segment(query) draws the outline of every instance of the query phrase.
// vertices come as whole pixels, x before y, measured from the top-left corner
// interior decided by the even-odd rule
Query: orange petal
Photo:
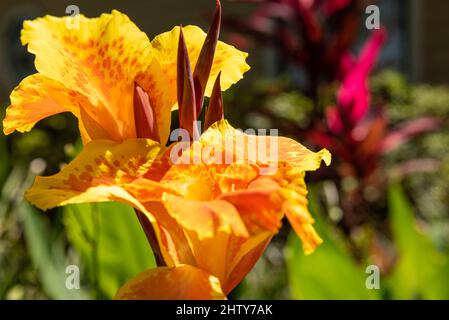
[[[126,188],[128,192],[129,192],[142,203],[152,202],[161,200],[164,193],[171,193],[176,195],[180,195],[176,190],[169,187],[159,182],[144,178],[138,178],[126,184]]]
[[[88,98],[92,106],[84,110],[108,132],[113,139],[117,141],[135,137],[134,119],[132,110],[134,81],[137,74],[146,69],[151,60],[151,45],[147,36],[132,23],[127,16],[115,10],[111,14],[104,14],[97,18],[89,19],[82,15],[61,18],[49,16],[25,22],[21,38],[24,45],[28,44],[28,51],[36,55],[35,65],[39,73],[62,83],[71,90],[76,91]]]
[[[217,200],[204,202],[188,200],[184,200],[181,198],[173,195],[165,194],[163,199],[164,205],[169,213],[179,224],[183,228],[195,260],[195,265],[204,270],[217,277],[223,285],[227,285],[227,280],[231,272],[242,258],[262,241],[259,235],[250,238],[242,221],[232,205],[224,201]],[[248,269],[239,271],[242,276],[249,272],[252,266],[252,264]],[[271,237],[269,232],[265,232],[263,238]],[[238,278],[236,275],[234,281]],[[257,259],[253,260],[254,264]]]
[[[220,192],[224,193],[244,189],[246,189],[251,182],[256,179],[259,173],[256,167],[246,164],[234,163],[228,166],[227,166],[223,173],[217,175],[218,183],[220,187]]]
[[[115,299],[138,300],[212,300],[227,299],[221,288],[219,280],[215,277],[200,269],[189,265],[180,265],[173,268],[159,268],[147,270],[125,284],[116,294]]]
[[[281,200],[277,192],[277,189],[260,189],[258,190],[242,190],[223,194],[218,199],[225,201],[231,204],[236,208],[245,224],[251,234],[254,234],[262,230],[276,234],[280,228],[283,215]]]
[[[216,179],[217,175],[223,172],[224,167],[219,165],[193,164],[191,165],[183,164],[171,165],[164,170],[163,165],[150,168],[151,172],[146,173],[145,178],[159,181],[163,186],[174,191],[170,193],[175,193],[180,195],[184,198],[190,200],[205,201],[214,199],[220,192]],[[158,173],[162,176],[157,177]]]
[[[233,206],[226,202],[218,200],[206,201],[199,201],[189,200],[167,193],[163,195],[162,201],[168,212],[184,229],[192,231],[196,233],[200,239],[215,237],[219,231],[242,237],[247,237],[248,233],[238,213]]]
[[[233,263],[229,266],[227,278],[225,282],[223,282],[223,291],[227,294],[231,292],[251,270],[262,255],[272,238],[272,234],[268,232],[263,232],[250,238],[243,243],[239,245],[238,250],[232,258]]]
[[[199,234],[192,231],[186,230],[185,233],[188,239],[195,261],[195,265],[204,270],[217,277],[222,284],[226,294],[246,276],[260,257],[272,236],[272,233],[265,231],[249,237],[244,237],[220,230],[217,231],[214,237],[210,238],[199,238]]]
[[[276,177],[262,177],[252,182],[248,187],[248,189],[225,193],[217,198],[231,203],[236,208],[250,233],[252,235],[262,230],[266,230],[273,234],[277,233],[280,227],[283,216],[285,213],[293,228],[302,241],[304,252],[308,254],[312,253],[315,249],[322,241],[313,227],[314,221],[307,208],[308,202],[306,197],[307,191],[304,181],[304,173],[296,174],[292,177],[290,169],[288,173],[280,174],[278,173]],[[282,181],[288,185],[282,187],[275,181],[282,176]]]
[[[189,242],[195,261],[195,265],[218,278],[222,284],[226,284],[226,280],[229,272],[229,269],[233,262],[233,260],[239,249],[241,243],[245,241],[245,238],[235,236],[222,230],[216,230],[214,238],[199,238],[199,234],[192,231],[186,230],[185,232]]]

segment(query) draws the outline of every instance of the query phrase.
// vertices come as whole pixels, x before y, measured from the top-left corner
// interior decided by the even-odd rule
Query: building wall
[[[412,4],[411,35],[412,47],[414,59],[413,64],[415,80],[424,82],[437,83],[449,83],[449,1],[445,0],[412,0]]]

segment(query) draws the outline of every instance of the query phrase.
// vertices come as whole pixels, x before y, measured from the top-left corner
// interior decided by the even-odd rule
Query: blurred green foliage
[[[295,234],[291,233],[286,252],[287,266],[292,297],[296,299],[379,299],[383,298],[402,299],[449,299],[449,252],[445,250],[438,250],[436,246],[427,235],[417,229],[417,221],[412,207],[399,183],[394,183],[389,187],[388,202],[392,236],[397,250],[397,262],[391,273],[380,275],[380,289],[367,289],[365,282],[370,273],[364,274],[371,262],[368,260],[360,262],[355,260],[348,252],[344,237],[339,237],[335,227],[324,217],[314,188],[309,195],[310,209],[317,219],[316,228],[324,242],[312,255],[306,257],[303,253],[300,242]]]
[[[9,173],[5,182],[1,187],[0,200],[0,299],[19,299],[24,297],[35,298],[40,298],[43,296],[41,286],[37,276],[36,270],[29,254],[27,251],[23,235],[23,227],[20,221],[17,206],[21,198],[17,195],[22,192],[20,189],[26,177],[24,168],[20,166],[16,166]]]
[[[370,80],[370,87],[373,93],[374,103],[378,102],[380,98],[388,101],[388,112],[390,117],[393,121],[404,120],[417,117],[424,114],[438,116],[447,117],[449,109],[449,91],[447,86],[442,85],[438,86],[434,86],[426,84],[410,84],[402,74],[393,70],[384,70],[375,74]]]
[[[400,184],[392,184],[389,189],[389,203],[390,221],[394,240],[398,250],[398,254],[399,258],[395,268],[389,280],[389,286],[393,299],[449,299],[449,251],[445,250],[437,250],[435,245],[428,236],[418,230],[413,210]]]
[[[0,133],[0,186],[2,186],[7,178],[8,172],[10,168],[8,153],[7,144],[7,137]],[[4,115],[4,109],[0,108],[0,118],[3,119]],[[1,124],[0,127],[1,131],[3,131],[3,128]]]
[[[71,244],[81,255],[84,267],[88,274],[93,288],[94,297],[110,299],[125,282],[145,270],[156,266],[154,258],[148,242],[133,210],[128,206],[117,203],[99,203],[95,204],[87,204],[71,205],[64,208],[64,224]]]
[[[248,275],[244,279],[242,283],[232,293],[228,298],[233,299],[255,300],[264,299],[285,300],[291,298],[289,290],[288,279],[286,272],[285,273],[286,268],[283,257],[283,248],[285,245],[284,239],[279,239],[279,237],[283,238],[281,233],[276,241],[272,241],[262,256]]]
[[[285,250],[286,260],[289,278],[289,283],[293,299],[349,299],[353,300],[366,299],[375,299],[381,297],[376,290],[368,290],[365,286],[365,277],[364,270],[355,263],[351,254],[345,245],[344,238],[339,236],[337,230],[330,223],[326,223],[316,195],[316,190],[312,188],[309,191],[309,209],[317,221],[315,225],[317,231],[324,241],[312,255],[305,256],[303,252],[301,243],[296,234],[292,232],[289,238],[288,244]]]
[[[85,299],[89,296],[85,290],[71,289],[66,288],[66,278],[67,280],[66,267],[73,264],[68,260],[67,255],[64,249],[64,239],[61,233],[55,236],[55,232],[46,222],[41,212],[33,208],[28,203],[24,202],[19,206],[19,212],[22,220],[27,247],[33,263],[37,270],[43,289],[50,298],[55,299]]]
[[[449,243],[449,178],[449,131],[449,127],[445,126],[437,132],[417,137],[411,143],[403,144],[396,150],[388,154],[384,160],[387,166],[391,168],[410,159],[417,158],[435,159],[440,162],[439,170],[434,172],[416,173],[407,177],[404,182],[405,190],[410,196],[412,204],[431,226],[429,231],[438,245],[448,247]],[[399,73],[389,70],[385,70],[375,75],[371,80],[371,86],[374,92],[374,102],[388,101],[388,114],[393,122],[401,121],[420,116],[436,116],[449,122],[449,87],[444,85],[434,86],[423,84],[417,84],[413,85],[407,82],[404,76]]]

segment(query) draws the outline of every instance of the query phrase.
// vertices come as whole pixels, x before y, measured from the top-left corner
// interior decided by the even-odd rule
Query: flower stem
[[[144,231],[148,241],[152,249],[155,259],[156,263],[158,267],[166,266],[165,262],[162,255],[159,244],[157,240],[155,232],[152,225],[149,221],[147,217],[141,212],[135,209],[136,214],[139,221]]]

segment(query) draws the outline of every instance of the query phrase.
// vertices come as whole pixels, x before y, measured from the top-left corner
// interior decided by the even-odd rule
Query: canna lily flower
[[[26,198],[33,204],[43,210],[74,203],[118,201],[134,207],[155,253],[159,267],[144,272],[120,289],[116,297],[122,299],[223,299],[244,277],[252,268],[273,236],[277,233],[285,214],[302,241],[305,253],[309,254],[322,242],[312,226],[314,222],[307,209],[307,191],[304,179],[305,172],[318,169],[322,160],[329,165],[330,155],[326,149],[315,154],[291,139],[280,137],[250,136],[232,128],[223,117],[222,86],[226,87],[238,80],[247,68],[244,59],[246,55],[228,46],[229,51],[220,56],[224,44],[218,42],[220,11],[219,4],[211,29],[196,51],[189,48],[189,28],[178,28],[153,40],[151,47],[153,59],[150,64],[151,71],[162,69],[170,84],[153,80],[146,82],[153,74],[136,75],[132,84],[133,100],[120,119],[91,123],[92,117],[84,117],[84,105],[78,104],[81,131],[86,144],[79,156],[54,176],[36,178],[35,183],[26,193]],[[170,127],[161,115],[174,107],[179,107],[180,128],[195,138],[175,143],[166,148],[164,143],[168,134],[164,128]],[[206,113],[205,131],[197,140],[198,128],[192,123],[198,119],[206,95],[211,97]],[[16,121],[14,111],[27,106],[33,115],[41,104],[17,103],[9,109],[9,123]],[[55,104],[65,102],[65,93],[54,91],[54,96],[44,98]],[[121,122],[132,116],[132,131],[130,136],[123,134],[128,128]],[[158,59],[154,48],[164,48]],[[265,154],[275,152],[275,157],[259,156]],[[247,152],[256,145],[258,153]],[[198,61],[191,65],[190,55]],[[109,135],[117,128],[118,132],[117,136]],[[215,75],[214,84],[208,81]],[[157,104],[167,99],[171,102]]]
[[[49,116],[63,112],[70,112],[76,116],[84,143],[97,139],[120,141],[137,137],[134,106],[135,88],[136,84],[140,87],[140,91],[147,95],[156,124],[157,129],[152,138],[165,145],[170,130],[171,110],[176,107],[177,97],[176,87],[177,71],[177,47],[180,27],[155,37],[152,41],[124,14],[115,10],[110,14],[104,14],[97,18],[90,19],[82,16],[60,18],[49,16],[25,22],[21,37],[22,43],[28,46],[28,50],[36,56],[35,65],[38,73],[25,78],[11,95],[11,102],[3,123],[4,133],[9,134],[15,131],[27,132],[39,121]],[[226,89],[239,80],[249,68],[245,61],[247,54],[236,49],[222,42],[218,42],[215,55],[209,76],[211,80],[202,88],[206,95],[210,96],[214,80],[221,71],[221,88]],[[186,44],[194,68],[207,35],[197,26],[187,26],[183,28]],[[75,29],[75,19],[79,19],[79,28]]]
[[[183,299],[223,297],[231,291],[253,267],[271,239],[278,232],[284,213],[303,242],[304,253],[309,254],[322,242],[312,226],[314,221],[308,212],[304,176],[305,172],[318,169],[322,160],[329,164],[331,155],[325,150],[314,153],[289,138],[280,137],[250,136],[232,128],[224,119],[213,124],[196,142],[177,142],[161,153],[159,144],[147,139],[132,139],[122,143],[100,140],[90,142],[76,159],[56,175],[49,177],[38,177],[26,196],[31,203],[44,210],[57,206],[75,203],[106,201],[118,201],[127,203],[146,215],[153,226],[166,266],[146,271],[128,283],[119,292],[116,298],[135,299],[153,298],[166,299],[179,298],[180,292],[184,292]],[[270,160],[250,159],[247,152],[240,158],[234,156],[238,145],[248,151],[251,145],[264,146],[269,150],[274,142],[278,145],[278,167],[270,173],[262,175],[260,169],[271,167]],[[205,290],[202,294],[188,288],[197,280]],[[172,156],[175,149],[181,150],[181,156],[173,162]],[[210,157],[204,156],[204,150],[209,150]],[[185,164],[186,157],[192,161]]]
[[[150,139],[129,139],[121,144],[114,142],[98,140],[88,143],[83,152],[57,175],[50,177],[38,177],[26,196],[31,203],[44,210],[60,205],[96,201],[120,201],[131,205],[150,221],[157,245],[156,252],[165,266],[148,270],[126,284],[117,294],[116,299],[201,299],[224,298],[243,278],[257,261],[272,238],[279,230],[282,218],[286,215],[298,235],[302,240],[305,253],[310,254],[321,242],[312,225],[314,221],[308,212],[304,176],[305,172],[317,169],[323,159],[329,165],[330,155],[325,149],[315,154],[291,139],[281,137],[251,136],[234,129],[224,119],[219,75],[215,82],[206,114],[206,130],[198,140],[177,142],[165,149]],[[196,134],[195,128],[188,122],[196,119],[196,96],[182,31],[178,51],[178,73],[183,75],[182,81],[178,81],[178,99],[181,127],[189,134]],[[192,282],[197,283],[196,290],[191,290]],[[271,158],[273,150],[277,153]]]

